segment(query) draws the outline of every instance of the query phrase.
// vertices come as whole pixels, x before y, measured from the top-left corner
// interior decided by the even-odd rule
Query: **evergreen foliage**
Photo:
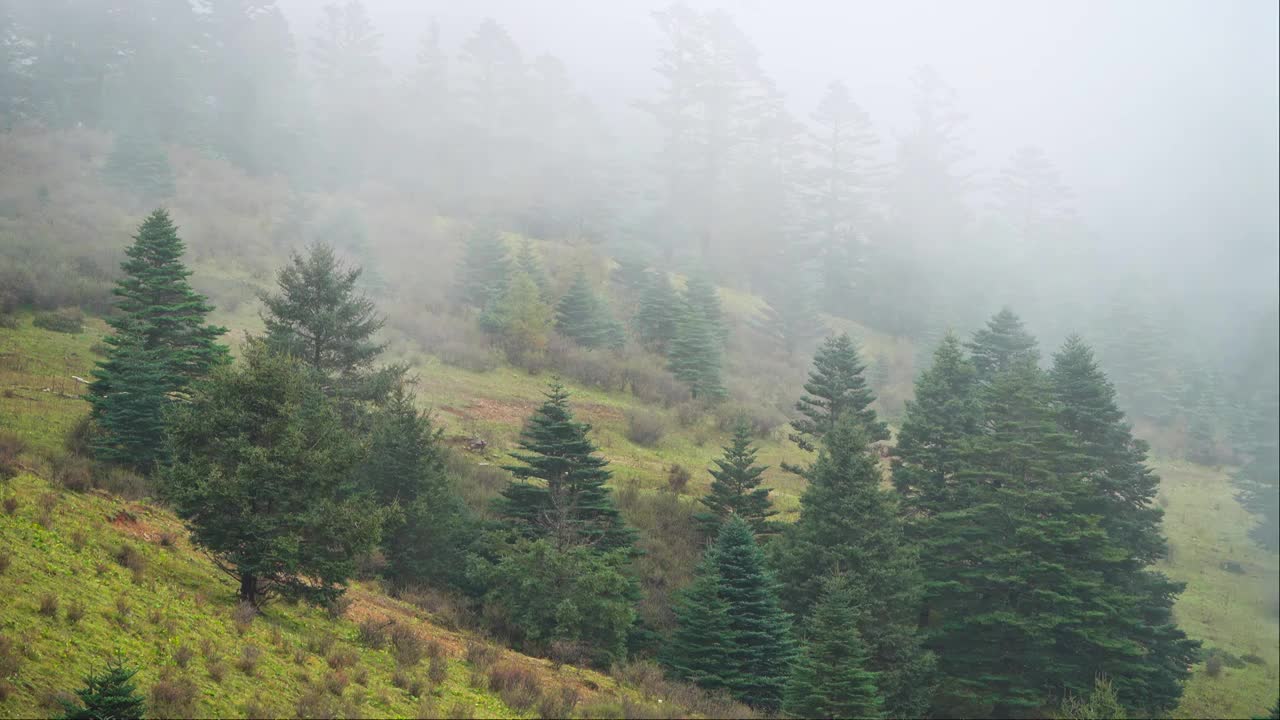
[[[596,295],[585,272],[579,271],[556,307],[556,330],[582,347],[591,349],[601,347],[618,348],[624,343],[625,337],[620,325],[612,318],[603,299]]]
[[[882,475],[877,456],[869,448],[862,426],[853,415],[843,417],[823,441],[823,448],[814,464],[803,472],[809,484],[801,498],[800,518],[768,546],[770,562],[781,583],[781,597],[786,609],[799,617],[810,617],[821,595],[823,581],[832,573],[846,573],[857,600],[858,630],[871,652],[868,669],[877,673],[886,713],[895,717],[920,716],[928,706],[932,689],[933,658],[922,650],[916,632],[922,585],[915,545],[906,540],[894,495],[881,487]]]
[[[125,274],[115,289],[119,314],[109,320],[114,332],[104,340],[109,348],[106,359],[96,367],[89,395],[94,420],[102,431],[94,451],[102,459],[148,469],[161,457],[163,410],[171,393],[180,393],[228,358],[226,348],[215,342],[226,330],[203,322],[212,309],[187,281],[191,273],[181,262],[186,248],[166,210],[157,209],[142,223],[121,267]]]
[[[146,199],[157,200],[171,197],[176,191],[175,176],[166,151],[153,135],[134,129],[118,134],[104,166],[103,171],[108,180]]]
[[[846,576],[832,575],[824,581],[822,592],[806,625],[805,639],[792,670],[785,692],[783,710],[789,716],[808,718],[875,718],[880,716],[882,702],[877,687],[877,673],[868,670],[869,653],[858,632],[858,597]]]
[[[864,377],[865,367],[852,340],[846,332],[840,335],[828,337],[815,354],[813,365],[803,389],[808,393],[797,402],[796,409],[804,416],[791,422],[795,432],[790,436],[801,448],[812,451],[816,449],[816,443],[835,426],[840,418],[847,415],[859,423],[868,441],[888,440],[889,436],[887,425],[878,420],[874,408],[870,407],[875,398]]]
[[[1265,324],[1258,330],[1250,352],[1250,371],[1245,383],[1250,389],[1242,415],[1247,418],[1245,429],[1237,435],[1247,460],[1233,478],[1241,505],[1255,515],[1257,522],[1249,533],[1258,545],[1273,552],[1280,551],[1280,340],[1276,313],[1273,309],[1264,320]]]
[[[1026,331],[1020,318],[1006,307],[987,321],[986,327],[974,333],[974,339],[966,345],[971,353],[971,360],[981,381],[988,382],[996,375],[1014,365],[1029,359],[1035,362],[1039,357],[1036,340]]]
[[[467,239],[458,275],[457,295],[462,302],[482,310],[495,298],[499,297],[505,289],[512,270],[511,263],[505,242],[497,231],[483,227],[476,227]]]
[[[633,321],[636,333],[643,344],[656,351],[666,353],[676,339],[681,315],[681,303],[665,272],[650,272],[646,276],[642,287],[637,311]]]
[[[1095,678],[1092,690],[1087,696],[1069,695],[1064,699],[1056,716],[1065,720],[1123,720],[1128,716],[1120,703],[1113,683],[1106,676],[1100,675]]]
[[[818,308],[807,288],[794,285],[775,294],[761,312],[761,316],[755,322],[756,328],[769,338],[783,355],[790,357],[815,339],[824,336],[825,328],[818,314]]]
[[[725,447],[723,457],[714,461],[717,467],[709,471],[713,478],[708,493],[698,501],[707,509],[696,516],[708,537],[717,535],[721,524],[732,514],[747,522],[757,536],[771,533],[773,524],[769,519],[778,513],[772,509],[768,488],[759,487],[767,466],[756,465],[757,448],[753,447],[750,428],[741,421],[735,429],[731,444]]]
[[[716,327],[701,308],[687,303],[677,323],[675,336],[668,349],[669,369],[676,378],[688,385],[693,397],[714,400],[722,398],[725,394],[721,376],[721,343],[716,334]]]
[[[146,710],[145,698],[136,693],[137,686],[133,679],[137,671],[125,666],[119,658],[110,659],[102,673],[91,673],[84,679],[85,687],[76,691],[79,703],[59,700],[64,709],[63,720],[141,720]]]
[[[730,517],[721,527],[715,543],[708,549],[699,568],[698,580],[683,595],[677,610],[678,628],[662,659],[672,674],[717,689],[723,687],[733,698],[766,712],[778,710],[793,653],[789,618],[779,605],[774,581],[749,525],[740,518]]]
[[[558,548],[585,544],[599,552],[621,550],[632,553],[635,533],[623,523],[606,482],[610,477],[607,460],[595,454],[597,448],[587,436],[591,425],[575,421],[568,401],[569,393],[559,382],[553,381],[543,403],[528,420],[521,433],[519,444],[523,451],[511,455],[522,464],[504,467],[516,477],[503,491],[497,503],[498,512],[520,533],[530,537],[549,537]]]
[[[512,362],[518,362],[530,356],[536,356],[546,349],[553,318],[552,307],[544,301],[544,294],[535,281],[521,268],[512,273],[509,282],[501,294],[486,307],[479,318],[480,327],[494,337],[497,343]]]
[[[699,313],[707,322],[714,337],[719,340],[721,347],[727,341],[728,331],[716,286],[702,274],[695,273],[688,278],[684,289],[683,298],[685,304]]]
[[[355,557],[375,546],[384,517],[357,479],[366,450],[340,420],[336,407],[319,389],[315,375],[294,358],[273,353],[260,341],[248,344],[243,361],[234,367],[224,367],[198,386],[192,400],[175,411],[167,443],[173,460],[163,473],[163,488],[178,514],[191,526],[193,540],[217,558],[224,570],[238,581],[240,598],[251,603],[275,594],[323,603],[339,595],[355,568]]]
[[[516,257],[514,270],[521,272],[533,281],[542,297],[546,299],[550,292],[550,283],[535,250],[531,242],[526,239],[521,245]]]

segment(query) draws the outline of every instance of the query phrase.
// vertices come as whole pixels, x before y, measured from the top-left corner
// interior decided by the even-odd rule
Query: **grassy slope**
[[[1245,539],[1246,517],[1235,501],[1225,473],[1197,466],[1156,460],[1155,466],[1165,479],[1162,493],[1167,499],[1166,527],[1174,553],[1164,570],[1188,585],[1176,608],[1179,621],[1195,638],[1238,655],[1255,654],[1265,662],[1238,669],[1226,668],[1216,679],[1198,669],[1187,690],[1179,716],[1249,716],[1274,703],[1277,670],[1276,559],[1253,548]],[[480,462],[501,462],[522,421],[539,398],[547,379],[504,366],[488,372],[474,372],[443,364],[436,357],[396,344],[403,348],[395,359],[410,362],[420,378],[419,392],[451,435],[479,434],[490,440],[490,452]],[[596,439],[612,462],[619,482],[635,481],[644,489],[662,485],[666,468],[674,461],[694,471],[690,492],[698,492],[709,481],[703,469],[718,453],[725,435],[707,423],[684,429],[671,417],[668,434],[653,448],[641,447],[625,439],[626,412],[643,406],[629,395],[574,388],[575,407],[596,427]],[[0,334],[0,383],[6,387],[17,382],[7,363],[28,363],[49,378],[88,365],[91,336],[65,336],[29,330]],[[78,402],[25,389],[18,400],[0,399],[0,426],[14,425],[46,446],[56,444],[56,433],[70,425],[82,410]],[[803,485],[799,479],[776,469],[781,459],[800,460],[800,452],[779,433],[762,445],[761,460],[774,466],[766,476],[782,509],[793,512]],[[903,353],[899,341],[862,332],[863,345],[872,351]],[[243,309],[224,321],[238,329],[249,325],[251,315]],[[17,418],[14,413],[25,409],[51,412],[45,419]],[[1237,575],[1221,568],[1226,559],[1240,563],[1246,573]],[[746,303],[739,298],[726,306]],[[62,388],[75,393],[74,384]]]
[[[196,716],[295,716],[297,699],[310,689],[344,716],[474,715],[481,717],[522,717],[505,704],[466,658],[465,647],[472,638],[444,629],[422,610],[382,595],[376,586],[356,584],[348,595],[353,602],[344,618],[335,619],[319,609],[277,603],[245,629],[235,625],[234,584],[188,544],[180,522],[169,513],[146,504],[128,502],[99,491],[83,494],[65,492],[40,477],[50,474],[39,455],[58,448],[65,433],[85,411],[84,402],[55,393],[75,394],[82,387],[68,376],[85,375],[94,358],[90,349],[104,327],[77,336],[35,330],[26,316],[16,330],[0,329],[0,427],[18,433],[32,448],[22,459],[32,470],[0,485],[0,497],[17,501],[13,514],[0,514],[0,550],[9,564],[0,578],[0,632],[20,665],[16,676],[8,678],[8,697],[0,701],[0,718],[48,715],[57,709],[49,704],[51,693],[79,687],[82,675],[118,650],[141,669],[137,680],[144,691],[166,670],[178,670],[172,657],[183,646],[196,653],[181,675],[198,685]],[[392,685],[398,665],[389,650],[373,650],[357,644],[357,621],[369,617],[398,620],[449,655],[447,679],[437,685],[427,681],[427,660],[401,671],[425,684],[420,697]],[[539,676],[544,693],[565,686],[580,693],[580,707],[615,713],[620,698],[643,703],[640,694],[601,674],[502,651],[502,661],[524,666]],[[338,696],[322,688],[331,673],[326,659],[334,651],[314,652],[325,638],[358,654],[357,665],[343,671],[351,684]],[[126,544],[145,557],[145,570],[138,579],[112,558]],[[250,645],[263,652],[252,675],[237,667],[236,662]],[[45,596],[57,597],[58,608],[52,617],[38,612]],[[68,608],[80,604],[84,616],[74,624],[67,617]],[[210,665],[226,670],[220,683],[211,677]],[[363,672],[368,676],[363,685],[354,681]]]

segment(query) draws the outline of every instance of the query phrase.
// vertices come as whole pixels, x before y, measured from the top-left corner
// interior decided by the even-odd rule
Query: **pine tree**
[[[804,263],[796,257],[798,249],[793,246],[780,252],[770,283],[772,287],[766,295],[767,303],[753,324],[763,334],[771,340],[782,354],[789,358],[812,341],[825,335],[825,330],[808,276],[803,267]]]
[[[962,469],[964,442],[978,431],[981,420],[981,408],[977,397],[976,370],[964,355],[958,337],[948,332],[935,352],[931,366],[920,375],[915,384],[914,399],[906,402],[904,419],[896,442],[893,476],[894,484],[903,500],[903,508],[912,528],[917,528],[922,520],[953,508],[951,493],[956,473]]]
[[[509,282],[499,297],[489,303],[479,318],[480,327],[495,338],[511,362],[519,362],[530,355],[537,356],[546,349],[553,320],[553,310],[545,301],[535,281],[521,268],[512,273]]]
[[[713,336],[719,340],[722,346],[728,340],[728,332],[717,288],[704,275],[695,273],[688,278],[684,289],[683,298],[685,304],[699,312],[709,325]]]
[[[621,328],[612,318],[603,300],[596,295],[585,272],[579,271],[556,307],[556,330],[581,346],[590,349],[601,347],[619,348],[623,340]]]
[[[135,129],[118,134],[103,169],[108,180],[146,199],[157,200],[171,197],[176,190],[174,173],[165,150],[152,134]]]
[[[479,309],[485,308],[491,300],[501,295],[505,288],[512,269],[506,245],[499,232],[486,228],[477,228],[468,236],[464,249],[464,253],[458,273],[457,295],[462,302]]]
[[[1090,489],[1077,503],[1078,511],[1099,517],[1110,544],[1126,562],[1103,564],[1106,589],[1090,598],[1105,611],[1098,614],[1105,621],[1088,632],[1102,647],[1089,654],[1093,670],[1115,678],[1116,691],[1124,706],[1162,713],[1176,708],[1199,642],[1189,641],[1173,620],[1173,603],[1184,588],[1151,567],[1167,555],[1167,544],[1161,532],[1162,511],[1154,503],[1159,480],[1146,464],[1147,443],[1133,438],[1116,403],[1114,389],[1095,361],[1092,351],[1080,338],[1072,335],[1054,357],[1050,377],[1060,425],[1072,435],[1085,461]],[[1097,640],[1109,636],[1109,643]]]
[[[523,272],[533,282],[544,299],[549,298],[550,284],[531,242],[525,240],[521,245],[516,257],[515,264],[516,269]]]
[[[1278,325],[1274,307],[1264,319],[1264,324],[1255,335],[1249,351],[1242,383],[1248,394],[1241,414],[1247,425],[1236,442],[1246,460],[1232,480],[1238,491],[1237,498],[1245,509],[1255,516],[1256,522],[1249,535],[1261,547],[1274,553],[1280,549],[1280,418],[1280,341],[1277,337]]]
[[[721,398],[725,393],[721,378],[721,344],[715,333],[714,327],[702,310],[690,305],[685,305],[677,323],[676,334],[668,350],[669,368],[675,377],[689,386],[693,397],[714,400]]]
[[[355,557],[375,546],[384,517],[360,483],[354,481],[365,456],[361,441],[341,422],[335,403],[316,386],[314,374],[294,358],[272,353],[262,341],[250,342],[240,364],[219,368],[210,379],[199,385],[191,401],[178,407],[169,426],[168,443],[171,462],[164,470],[161,487],[180,517],[190,525],[193,540],[217,558],[220,566],[240,583],[240,599],[256,603],[265,596],[282,595],[321,603],[336,598],[355,569]]]
[[[779,606],[774,582],[749,525],[740,518],[730,517],[721,527],[715,543],[706,551],[695,583],[684,595],[677,611],[678,630],[662,659],[676,676],[696,681],[700,678],[707,688],[723,688],[736,699],[763,711],[774,711],[779,707],[792,655],[789,617]]]
[[[633,549],[635,533],[623,523],[606,484],[611,474],[606,468],[608,461],[596,455],[597,448],[587,436],[591,425],[574,421],[567,390],[553,380],[542,405],[530,418],[522,431],[519,444],[524,451],[511,454],[523,464],[504,467],[517,478],[502,492],[497,505],[500,514],[523,534],[534,537],[550,537],[558,546],[587,545],[601,552]]]
[[[784,607],[798,617],[811,616],[821,594],[823,580],[833,572],[847,574],[857,598],[859,632],[871,651],[868,669],[877,673],[886,713],[894,717],[921,716],[931,700],[933,658],[922,650],[916,631],[922,586],[916,547],[905,539],[894,494],[881,487],[882,477],[878,456],[870,450],[863,427],[853,416],[844,416],[824,439],[817,461],[803,472],[809,484],[801,498],[800,518],[768,546],[770,563],[778,575]]]
[[[796,409],[804,416],[792,422],[794,432],[790,438],[805,450],[815,450],[817,441],[833,428],[841,417],[848,415],[861,425],[868,441],[888,440],[889,436],[887,425],[877,419],[875,410],[871,406],[875,399],[864,377],[865,366],[861,361],[856,346],[846,332],[826,339],[815,355],[812,369],[804,388],[807,394],[798,401]]]
[[[76,691],[79,703],[60,700],[65,712],[61,717],[65,720],[140,720],[146,711],[145,699],[136,693],[137,686],[133,679],[137,671],[125,666],[119,658],[109,660],[103,672],[99,674],[91,673],[84,679],[85,687]]]
[[[659,352],[666,353],[676,338],[681,310],[681,304],[665,272],[654,271],[647,274],[641,292],[637,312],[634,318],[635,331],[641,342],[650,348]]]
[[[772,509],[768,488],[759,487],[766,466],[755,465],[757,449],[753,447],[750,428],[744,423],[738,423],[730,445],[725,447],[723,458],[715,460],[716,468],[709,471],[713,478],[709,491],[699,502],[708,509],[696,515],[706,535],[713,536],[718,533],[720,525],[732,514],[746,521],[757,536],[772,532],[772,522],[768,519],[778,513]]]
[[[848,579],[842,575],[832,575],[824,581],[822,593],[806,626],[806,638],[792,670],[786,689],[783,710],[789,716],[808,718],[875,718],[880,716],[882,702],[877,687],[877,673],[868,670],[869,653],[858,632],[858,599]]]
[[[976,332],[972,341],[967,344],[980,380],[987,383],[997,374],[1026,359],[1037,360],[1039,356],[1036,341],[1025,329],[1019,317],[1006,307],[1002,309],[987,322],[987,327]]]
[[[185,248],[166,210],[155,210],[141,225],[122,266],[125,276],[114,289],[120,314],[109,321],[115,331],[104,340],[109,347],[107,358],[97,366],[90,392],[93,418],[103,433],[95,451],[103,459],[149,469],[158,458],[162,443],[162,411],[169,394],[183,391],[215,367],[227,361],[227,349],[215,342],[226,329],[204,324],[205,316],[214,309],[186,281],[191,274],[181,261]]]

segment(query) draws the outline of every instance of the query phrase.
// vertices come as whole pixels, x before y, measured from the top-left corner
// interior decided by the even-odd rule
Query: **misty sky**
[[[760,50],[762,66],[776,80],[797,116],[807,116],[826,83],[843,79],[870,114],[888,149],[910,118],[910,74],[917,65],[932,64],[955,89],[968,117],[974,170],[991,171],[1021,144],[1043,146],[1075,191],[1085,219],[1106,240],[1140,252],[1151,271],[1194,277],[1211,260],[1214,267],[1243,273],[1232,281],[1264,288],[1276,286],[1280,140],[1279,4],[1273,0],[1025,0],[897,1],[801,0],[725,0],[688,4],[727,9]],[[546,51],[565,60],[576,83],[620,124],[646,122],[630,104],[655,92],[657,47],[663,41],[648,13],[666,3],[613,0],[365,0],[375,22],[384,33],[387,61],[399,68],[412,61],[416,40],[432,17],[439,23],[444,44],[451,53],[484,16],[501,21],[530,58]],[[321,4],[315,0],[283,0],[301,38],[312,37]],[[1212,286],[1213,277],[1196,276],[1196,282]]]

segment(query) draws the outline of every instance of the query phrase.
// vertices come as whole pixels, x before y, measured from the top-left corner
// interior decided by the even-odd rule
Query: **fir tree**
[[[238,581],[241,600],[256,603],[265,596],[282,595],[323,603],[339,595],[355,568],[355,557],[375,546],[384,517],[361,484],[353,481],[365,455],[359,438],[341,423],[335,404],[315,384],[314,375],[296,359],[270,352],[263,342],[251,342],[238,366],[219,368],[211,378],[199,385],[191,401],[178,407],[170,425],[168,445],[172,460],[163,473],[162,488],[177,512],[191,527],[193,540],[218,559],[219,566]]]
[[[607,460],[595,454],[597,449],[587,436],[591,425],[574,421],[568,401],[569,394],[561,384],[553,381],[542,405],[530,418],[522,431],[519,444],[524,451],[511,454],[523,464],[504,467],[517,478],[503,491],[498,503],[499,512],[522,533],[534,537],[549,537],[559,546],[588,545],[602,552],[633,549],[635,533],[623,523],[606,484],[610,476]]]
[[[768,519],[778,513],[772,509],[768,488],[759,487],[763,474],[767,467],[755,465],[757,449],[753,447],[750,428],[741,421],[736,428],[730,445],[724,448],[724,457],[715,460],[716,468],[709,471],[713,478],[708,494],[698,501],[708,509],[698,514],[697,518],[708,536],[715,536],[727,516],[734,515],[748,523],[757,536],[771,532],[773,523]]]
[[[531,242],[527,240],[522,242],[515,261],[515,268],[525,274],[536,286],[544,299],[548,297],[550,292],[550,284]]]
[[[1274,553],[1280,549],[1280,342],[1277,338],[1277,319],[1274,307],[1264,319],[1265,324],[1257,333],[1250,349],[1246,372],[1242,380],[1248,394],[1242,415],[1246,420],[1246,429],[1239,434],[1237,442],[1246,460],[1232,480],[1238,491],[1237,498],[1245,509],[1255,516],[1256,522],[1249,535],[1261,547]]]
[[[495,338],[498,344],[512,362],[518,362],[531,355],[536,356],[545,350],[553,320],[553,309],[544,301],[542,293],[533,279],[521,269],[512,273],[510,281],[499,297],[488,305],[479,318],[480,327]]]
[[[693,274],[687,280],[683,295],[684,303],[699,312],[709,325],[712,335],[719,340],[722,346],[727,340],[728,336],[728,329],[725,322],[717,288],[704,276],[700,274]]]
[[[645,262],[637,256],[630,254],[626,254],[616,257],[617,267],[610,272],[610,280],[614,283],[625,293],[632,297],[644,290],[650,278],[650,272],[647,268]]]
[[[146,709],[144,698],[136,693],[137,686],[133,679],[137,671],[125,666],[118,657],[109,661],[101,674],[90,673],[85,679],[85,687],[75,692],[80,702],[59,701],[64,709],[63,720],[138,720],[143,717]]]
[[[700,309],[686,304],[677,324],[676,335],[668,351],[668,367],[675,377],[689,386],[692,397],[713,400],[723,397],[725,393],[721,377],[721,345],[715,334],[713,325]]]
[[[1039,356],[1036,341],[1025,329],[1019,317],[1006,307],[1002,309],[987,322],[987,327],[975,332],[973,340],[967,344],[980,381],[988,382],[997,374],[1026,359],[1038,360]]]
[[[665,272],[651,272],[646,275],[634,321],[637,337],[648,347],[659,352],[666,353],[677,336],[679,320],[681,316],[681,304]]]
[[[192,273],[181,263],[185,248],[166,210],[155,210],[141,225],[122,266],[125,276],[115,288],[120,314],[109,321],[115,331],[104,340],[109,347],[107,357],[94,372],[95,380],[89,391],[93,417],[103,433],[95,449],[101,459],[127,463],[146,470],[158,459],[161,446],[162,409],[169,394],[184,391],[190,384],[227,360],[227,349],[215,342],[226,329],[203,324],[211,308],[186,280]]]
[[[792,288],[775,295],[762,310],[760,316],[755,322],[756,328],[772,341],[784,356],[790,357],[813,340],[823,336],[825,328],[818,315],[818,308],[804,288]]]
[[[468,237],[464,250],[464,254],[458,274],[457,294],[462,302],[479,309],[485,308],[491,300],[501,295],[505,288],[512,269],[506,245],[499,233],[487,228],[476,228]]]
[[[786,715],[808,718],[875,718],[880,716],[882,702],[877,687],[877,673],[868,670],[869,653],[858,632],[858,598],[848,579],[842,575],[832,575],[824,581],[822,592],[806,625],[806,637],[793,668],[786,688],[783,709]]]
[[[585,273],[580,270],[556,308],[556,330],[577,344],[588,349],[602,347],[619,347],[623,339],[620,328],[610,315],[603,301],[595,294]]]
[[[168,198],[174,194],[176,187],[174,173],[165,150],[152,134],[134,129],[117,134],[111,152],[103,168],[104,173],[109,181],[142,197],[153,200]]]
[[[871,406],[875,399],[864,377],[865,367],[860,358],[856,346],[846,332],[826,339],[815,355],[812,369],[803,389],[808,393],[797,402],[796,409],[804,416],[792,422],[794,432],[790,438],[805,450],[815,450],[817,441],[833,428],[840,418],[847,415],[861,425],[868,441],[887,440],[889,436],[887,425],[877,419],[875,410]]]
[[[318,242],[309,247],[305,256],[293,253],[290,264],[277,273],[278,294],[264,294],[262,299],[266,308],[263,318],[267,332],[267,341],[273,349],[291,354],[328,379],[353,377],[367,370],[384,347],[371,339],[383,326],[386,320],[378,314],[373,301],[356,289],[362,272],[360,267],[347,268],[337,259],[331,246]]]
[[[677,676],[705,683],[704,688],[723,688],[736,699],[763,711],[774,711],[779,707],[792,655],[789,617],[779,606],[774,582],[749,525],[740,518],[730,517],[721,527],[715,542],[706,552],[694,584],[683,596],[677,612],[678,630],[662,660]]]
[[[895,717],[921,716],[928,706],[932,689],[933,658],[922,650],[916,631],[922,584],[915,545],[905,540],[894,494],[881,487],[882,475],[877,455],[871,451],[861,426],[853,416],[845,416],[825,438],[816,462],[803,473],[809,484],[801,498],[800,518],[768,546],[770,561],[781,583],[781,597],[787,610],[799,617],[810,616],[820,596],[824,579],[832,573],[846,573],[857,597],[858,630],[870,650],[869,670],[877,673],[886,713]]]

